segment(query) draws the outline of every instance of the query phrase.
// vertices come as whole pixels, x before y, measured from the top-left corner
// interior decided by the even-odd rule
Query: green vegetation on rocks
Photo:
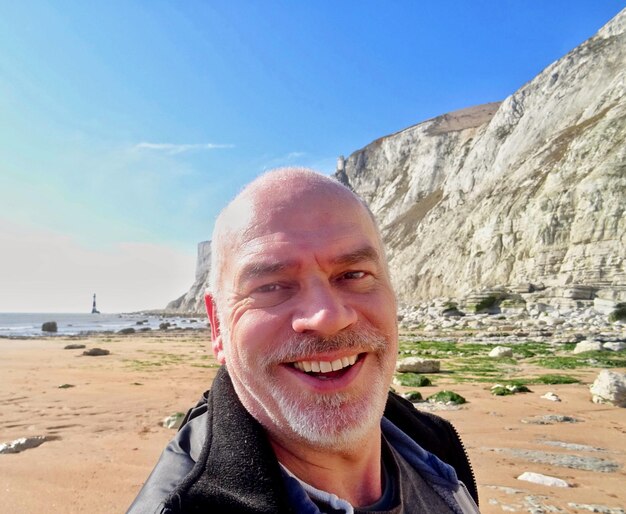
[[[428,397],[428,401],[432,403],[438,403],[451,404],[458,405],[466,403],[466,399],[457,393],[447,390],[443,390]]]
[[[413,373],[400,373],[395,376],[400,385],[410,387],[418,387],[431,386],[433,382],[428,378],[422,375]]]
[[[618,303],[615,308],[613,312],[609,316],[609,321],[613,322],[620,321],[626,321],[626,303]]]
[[[423,397],[421,393],[418,391],[411,391],[404,394],[403,397],[408,400],[414,403],[423,401]]]

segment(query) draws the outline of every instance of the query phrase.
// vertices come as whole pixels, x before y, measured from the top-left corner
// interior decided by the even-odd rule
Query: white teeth
[[[331,363],[332,370],[335,371],[339,370],[343,368],[343,365],[341,359],[337,359]]]
[[[292,364],[297,369],[304,372],[327,373],[333,371],[337,371],[352,365],[356,362],[358,355],[353,355],[345,357],[335,360],[331,362],[327,361],[297,361]]]

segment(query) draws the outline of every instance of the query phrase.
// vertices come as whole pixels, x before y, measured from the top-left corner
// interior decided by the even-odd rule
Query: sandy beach
[[[161,420],[172,413],[187,411],[210,385],[217,368],[210,353],[209,334],[203,330],[180,330],[128,335],[103,335],[12,340],[0,338],[0,443],[23,437],[47,436],[51,439],[40,446],[20,453],[0,455],[0,480],[3,512],[20,513],[104,513],[123,512],[129,506],[174,430],[160,427]],[[445,388],[461,393],[469,402],[456,410],[437,411],[452,421],[462,436],[475,469],[483,514],[506,512],[589,512],[592,504],[614,509],[596,512],[622,512],[626,505],[626,409],[591,403],[588,388],[600,369],[582,368],[567,372],[583,380],[580,384],[531,386],[532,392],[504,397],[491,396],[488,383],[455,383],[444,375],[437,378],[436,386],[422,389],[429,394]],[[532,451],[555,455],[571,455],[599,459],[606,465],[604,471],[593,471],[527,460]],[[565,479],[573,487],[561,488],[538,485],[515,479],[526,470]],[[96,357],[82,356],[83,350],[64,350],[72,342],[110,350],[110,355]],[[577,423],[538,424],[525,422],[545,415],[565,415],[578,419]],[[563,400],[555,403],[540,397],[551,390]]]

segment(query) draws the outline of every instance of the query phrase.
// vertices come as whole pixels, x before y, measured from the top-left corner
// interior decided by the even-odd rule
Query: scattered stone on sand
[[[418,402],[422,402],[423,398],[422,394],[418,391],[411,391],[402,395],[403,398],[412,402],[413,403]]]
[[[75,387],[75,385],[67,383],[65,383],[58,386],[59,389],[66,389]]]
[[[604,350],[602,341],[593,341],[585,340],[578,343],[572,352],[573,354],[577,354],[592,351],[600,351]]]
[[[164,428],[173,429],[179,429],[185,416],[185,413],[177,412],[163,419],[162,423],[161,423]]]
[[[511,357],[513,356],[513,352],[512,348],[503,346],[495,346],[489,353],[489,357],[495,358],[506,357]]]
[[[442,390],[428,397],[426,401],[433,403],[438,403],[458,405],[466,403],[466,399],[462,396],[455,392],[447,390]]]
[[[133,327],[127,327],[129,328],[123,328],[116,333],[124,335],[134,334],[136,331]]]
[[[69,344],[64,347],[65,350],[84,349],[86,346],[83,344],[71,343],[73,344]]]
[[[570,487],[570,485],[564,480],[554,477],[533,472],[525,472],[520,475],[516,478],[519,480],[525,481],[533,483],[553,487]]]
[[[606,452],[607,450],[605,449],[582,444],[570,443],[559,441],[543,440],[545,441],[539,441],[543,444],[563,448],[574,451],[600,452]]]
[[[43,323],[41,329],[44,332],[56,333],[58,331],[58,327],[56,321],[49,321]]]
[[[102,356],[109,355],[110,351],[106,349],[96,348],[92,348],[83,352],[83,355],[90,356]]]
[[[616,372],[604,369],[599,374],[590,388],[593,403],[605,403],[614,405],[620,407],[626,407],[626,374]]]
[[[556,402],[560,402],[561,400],[559,397],[559,396],[552,392],[548,392],[541,396],[541,398],[551,401]]]
[[[597,472],[608,473],[614,472],[620,469],[620,464],[609,460],[595,457],[591,457],[558,453],[552,453],[533,450],[508,448],[495,448],[493,451],[507,453],[526,460],[537,463],[559,466],[574,469],[578,469]]]
[[[440,370],[440,361],[432,359],[424,359],[417,357],[407,357],[396,362],[396,371],[399,372],[426,373],[438,373]]]
[[[18,453],[28,449],[34,448],[39,446],[50,439],[45,436],[36,436],[32,437],[22,437],[7,443],[0,443],[0,454],[7,454]]]
[[[604,505],[592,504],[582,504],[570,502],[569,501],[568,506],[574,509],[581,510],[585,510],[596,513],[605,514],[626,514],[626,510],[624,508],[614,507],[609,507]]]
[[[582,421],[571,416],[563,415],[544,415],[531,418],[525,418],[521,420],[522,423],[543,425],[547,425],[559,423],[577,423]]]
[[[500,384],[496,384],[490,389],[492,395],[499,396],[505,396],[519,393],[523,393],[532,392],[529,388],[523,385],[515,384],[510,384],[504,385]]]

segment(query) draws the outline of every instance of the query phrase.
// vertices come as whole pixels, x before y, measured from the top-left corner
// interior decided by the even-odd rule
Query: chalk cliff
[[[626,205],[626,10],[622,12],[592,38],[576,48],[501,103],[475,107],[437,117],[372,143],[339,162],[336,177],[350,186],[367,201],[381,225],[389,253],[391,271],[400,299],[408,303],[440,296],[459,297],[479,288],[535,283],[578,290],[585,285],[590,296],[604,289],[611,296],[623,296],[626,283],[625,263],[626,223],[624,212]]]
[[[197,249],[196,270],[194,282],[190,289],[187,293],[167,304],[165,310],[169,312],[177,312],[199,314],[205,314],[204,294],[205,290],[208,285],[208,276],[210,267],[211,251],[211,246],[210,241],[199,242]]]
[[[626,9],[597,33],[502,102],[473,107],[435,118],[379,139],[339,161],[336,177],[366,199],[381,226],[388,253],[393,282],[401,301],[409,304],[437,297],[466,297],[479,290],[501,286],[521,293],[546,288],[544,294],[577,300],[626,300],[626,223],[624,215],[626,203]],[[202,312],[202,297],[208,270],[209,243],[200,243],[196,281],[189,292],[167,308]]]

